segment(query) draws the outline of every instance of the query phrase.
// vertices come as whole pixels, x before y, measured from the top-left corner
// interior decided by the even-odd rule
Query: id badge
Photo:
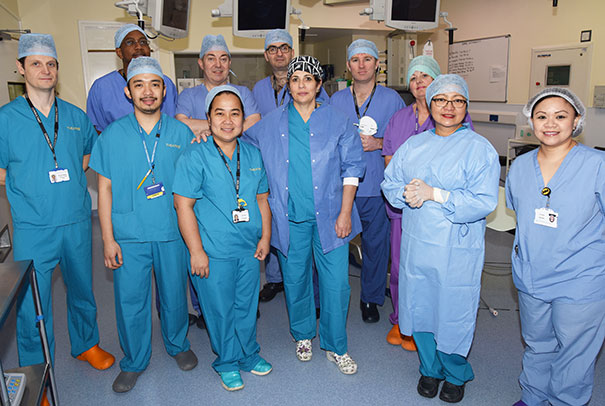
[[[155,198],[163,196],[165,193],[165,189],[162,182],[157,183],[144,188],[145,193],[148,200],[155,199]]]
[[[534,223],[536,224],[553,228],[557,228],[558,224],[558,213],[549,208],[542,208],[538,209],[535,209],[535,214]]]
[[[65,182],[70,180],[69,173],[67,169],[59,168],[55,169],[48,172],[51,184]]]
[[[246,209],[237,209],[232,211],[232,218],[234,223],[244,222],[248,222],[250,221],[249,216],[249,211]]]

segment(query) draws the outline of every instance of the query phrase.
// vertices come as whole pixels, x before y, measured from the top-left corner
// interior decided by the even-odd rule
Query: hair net
[[[210,107],[213,100],[219,93],[228,92],[232,93],[238,97],[240,101],[242,106],[242,111],[243,109],[244,103],[241,95],[239,91],[232,85],[227,84],[225,85],[221,85],[213,88],[207,95],[205,101],[205,109],[207,116],[209,113]]]
[[[134,31],[138,31],[142,33],[147,39],[148,37],[144,30],[137,25],[133,24],[125,24],[118,29],[114,35],[115,48],[119,48],[121,45],[125,37],[130,33]]]
[[[417,71],[425,73],[435,79],[441,74],[440,68],[437,62],[432,56],[421,55],[414,58],[410,63],[407,73],[407,79],[406,83],[409,84],[412,75]]]
[[[312,56],[305,55],[295,57],[289,62],[287,76],[288,81],[292,75],[296,71],[302,71],[307,72],[319,79],[321,79],[323,72],[319,60],[318,60]]]
[[[378,60],[378,50],[374,42],[364,39],[357,39],[350,44],[347,50],[347,60],[350,60],[354,55],[361,54],[367,54],[372,56]]]
[[[230,53],[224,38],[221,34],[215,36],[213,35],[206,35],[203,39],[201,49],[199,56],[201,60],[207,52],[212,51],[223,51],[227,53],[231,57]]]
[[[293,45],[293,40],[289,32],[283,29],[273,29],[266,34],[264,49],[266,50],[270,45],[278,43],[287,43],[291,48]]]
[[[127,83],[133,77],[138,74],[151,73],[159,76],[163,81],[163,74],[159,62],[155,59],[151,57],[142,56],[132,60],[128,66],[127,71]]]
[[[464,79],[460,76],[456,74],[444,74],[436,77],[434,81],[430,84],[426,90],[426,100],[428,105],[430,106],[432,98],[436,95],[451,92],[455,92],[463,96],[468,102],[469,98],[468,87]]]
[[[560,97],[570,103],[580,117],[576,126],[573,131],[572,136],[575,137],[581,134],[584,125],[586,109],[581,100],[571,91],[567,89],[558,87],[550,87],[541,91],[531,98],[524,107],[522,111],[527,118],[530,126],[533,131],[533,123],[531,119],[533,114],[534,107],[542,100],[547,97],[552,96]]]
[[[42,55],[52,57],[58,60],[54,40],[51,35],[47,34],[30,33],[21,35],[18,46],[18,59],[28,56],[35,55]]]

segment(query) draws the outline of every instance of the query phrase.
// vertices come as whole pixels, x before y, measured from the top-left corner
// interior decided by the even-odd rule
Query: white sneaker
[[[326,354],[328,359],[333,362],[336,363],[341,373],[348,375],[357,373],[357,365],[355,361],[346,353],[342,355],[338,355],[335,353],[327,350]]]
[[[305,362],[311,360],[312,356],[312,345],[311,340],[307,339],[303,339],[296,342],[296,355],[299,360]]]

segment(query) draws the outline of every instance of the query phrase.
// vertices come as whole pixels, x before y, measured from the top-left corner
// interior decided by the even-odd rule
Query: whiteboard
[[[470,101],[507,102],[507,88],[510,35],[501,36],[456,42],[449,45],[448,62],[448,72],[458,74],[465,79],[469,87]]]

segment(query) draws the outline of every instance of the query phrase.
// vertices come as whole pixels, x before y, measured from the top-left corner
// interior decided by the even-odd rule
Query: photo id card
[[[250,220],[249,215],[249,211],[246,209],[237,209],[232,211],[232,218],[234,223],[245,222],[249,222]]]
[[[145,193],[148,200],[155,199],[155,198],[163,196],[165,193],[165,189],[162,182],[157,183],[144,188]]]
[[[49,171],[49,179],[52,184],[56,183],[65,182],[70,180],[68,169],[58,168],[57,169]]]
[[[549,208],[542,208],[538,209],[535,209],[535,214],[534,223],[536,224],[553,228],[557,228],[558,220],[558,213]]]

